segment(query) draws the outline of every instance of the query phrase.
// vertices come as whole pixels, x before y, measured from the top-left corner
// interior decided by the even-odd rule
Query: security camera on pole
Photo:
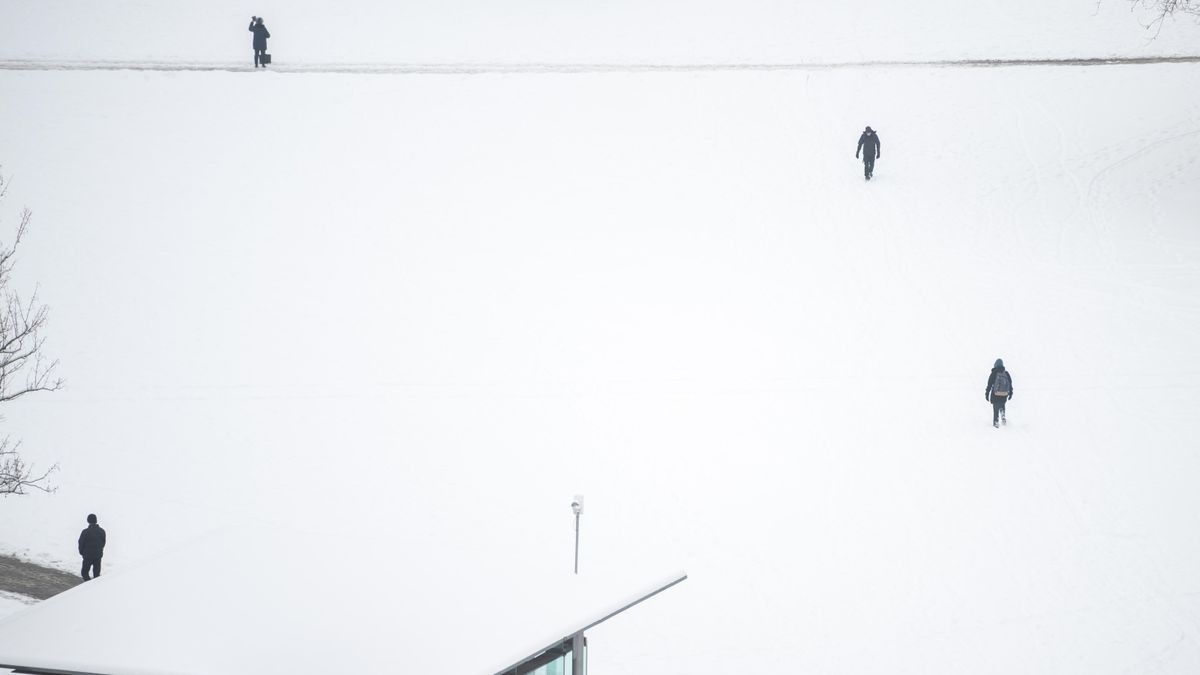
[[[571,507],[575,517],[575,556],[574,573],[578,575],[579,561],[579,530],[580,516],[583,510],[583,502],[584,500],[582,495],[575,495]]]

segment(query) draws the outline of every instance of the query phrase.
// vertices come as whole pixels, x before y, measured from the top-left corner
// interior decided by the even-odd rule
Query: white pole
[[[575,516],[575,557],[574,572],[577,576],[579,565],[579,540],[580,516],[583,510],[583,495],[575,495],[571,506]]]

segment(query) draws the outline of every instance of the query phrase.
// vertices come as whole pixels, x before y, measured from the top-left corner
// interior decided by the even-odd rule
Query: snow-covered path
[[[0,592],[6,592],[37,599],[46,599],[82,583],[79,578],[55,569],[40,566],[8,556],[0,556]]]
[[[1129,65],[1150,65],[1200,62],[1200,56],[1178,55],[1174,56],[980,59],[918,60],[771,63],[738,62],[676,63],[376,63],[275,63],[268,69],[272,72],[311,74],[380,74],[401,75],[424,74],[547,74],[757,72],[814,71],[832,69],[1007,67],[1075,67]],[[254,69],[245,62],[203,63],[112,61],[10,60],[0,60],[0,70],[28,71],[118,71],[187,72],[246,72]]]

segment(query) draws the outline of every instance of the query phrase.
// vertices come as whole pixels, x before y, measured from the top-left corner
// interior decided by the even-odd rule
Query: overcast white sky
[[[903,3],[886,0],[822,3],[776,0],[545,1],[423,0],[412,2],[280,0],[145,1],[7,0],[0,7],[0,58],[139,60],[241,61],[251,47],[245,25],[252,14],[264,16],[273,35],[271,49],[281,62],[576,62],[835,61],[912,59],[1145,55],[1195,53],[1200,31],[1190,19],[1171,22],[1155,41],[1142,26],[1146,14],[1131,12],[1126,0],[983,0],[971,3],[943,0]]]

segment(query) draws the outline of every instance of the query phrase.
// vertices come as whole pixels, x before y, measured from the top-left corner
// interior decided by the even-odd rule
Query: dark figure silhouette
[[[88,527],[82,531],[78,541],[78,550],[83,559],[81,575],[85,581],[90,580],[93,576],[98,577],[101,573],[101,561],[106,541],[106,531],[97,524],[97,518],[94,513],[87,516]],[[90,569],[93,574],[88,574]]]
[[[863,152],[864,170],[865,179],[869,181],[872,177],[875,160],[881,156],[881,142],[875,131],[868,125],[860,137],[856,151],[856,159]]]
[[[261,66],[266,67],[267,65],[262,58],[267,49],[267,40],[271,35],[265,26],[261,17],[252,17],[248,30],[254,34],[253,40],[254,60],[256,69]]]
[[[993,406],[993,426],[997,428],[1002,424],[1006,424],[1006,402],[1013,397],[1013,386],[1011,374],[1006,371],[1002,359],[997,359],[990,374],[985,391],[985,399],[990,401]]]

